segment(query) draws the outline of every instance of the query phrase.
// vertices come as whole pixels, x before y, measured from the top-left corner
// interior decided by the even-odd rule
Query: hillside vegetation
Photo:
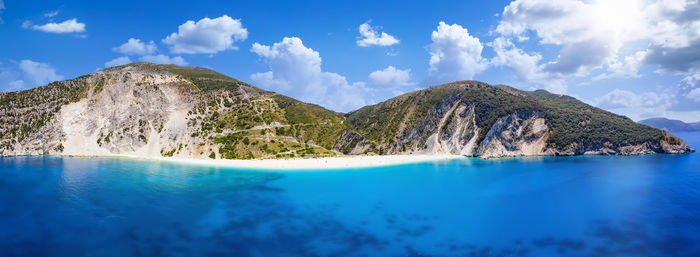
[[[59,118],[62,106],[84,100],[91,102],[101,94],[105,87],[133,87],[134,96],[148,93],[159,88],[170,87],[178,90],[181,98],[191,106],[186,116],[188,141],[173,135],[174,144],[163,144],[159,152],[163,156],[194,155],[198,157],[238,159],[328,156],[339,154],[331,150],[337,138],[346,128],[341,115],[318,106],[301,102],[291,98],[256,88],[243,82],[205,68],[145,63],[133,63],[127,65],[109,68],[94,74],[55,83],[30,90],[0,94],[0,148],[7,154],[38,142],[36,154],[61,153],[61,142],[64,138]],[[133,149],[148,143],[148,126],[156,125],[158,133],[163,133],[166,117],[160,117],[163,121],[158,123],[135,114],[127,116],[130,122],[114,120],[109,122],[120,123],[117,127],[99,129],[96,142],[101,147],[106,148],[110,145],[117,145],[116,140],[128,141]],[[162,82],[152,82],[165,74],[177,77],[178,81]],[[58,141],[55,147],[47,148],[47,141]],[[166,99],[147,99],[143,101],[162,102]],[[124,151],[118,145],[110,151]],[[107,95],[112,98],[125,97],[122,95]],[[159,103],[158,108],[165,108],[165,103]],[[137,73],[139,79],[131,78]],[[139,109],[149,109],[142,105]]]
[[[231,159],[317,157],[351,154],[395,154],[400,153],[455,154],[487,157],[594,153],[617,154],[637,154],[657,152],[686,152],[692,150],[675,136],[586,104],[571,97],[553,94],[540,90],[532,92],[522,91],[505,86],[493,86],[475,81],[460,81],[409,93],[345,114],[338,113],[279,94],[266,91],[209,69],[145,63],[132,63],[25,91],[0,93],[0,155],[55,154],[86,155],[126,154]]]
[[[439,112],[430,113],[447,100],[454,97],[455,103],[473,107],[475,111],[475,122],[478,127],[487,128],[479,131],[477,142],[484,140],[490,129],[500,117],[519,112],[528,112],[541,114],[550,130],[546,146],[559,150],[568,150],[596,146],[618,147],[641,144],[645,142],[657,142],[664,139],[675,142],[680,140],[674,136],[648,126],[637,123],[628,118],[589,105],[569,96],[553,94],[543,90],[531,92],[522,91],[505,86],[492,86],[476,81],[460,81],[405,94],[378,104],[364,107],[347,115],[349,125],[372,141],[388,147],[405,137],[418,122],[430,115],[443,115]]]

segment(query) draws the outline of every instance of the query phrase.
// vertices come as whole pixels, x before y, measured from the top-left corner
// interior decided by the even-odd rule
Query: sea
[[[39,157],[0,157],[0,256],[393,256],[700,256],[700,153],[676,155],[540,157],[486,159],[468,158],[368,168],[284,171],[240,169],[125,158]],[[675,133],[696,149],[700,148],[700,133]]]

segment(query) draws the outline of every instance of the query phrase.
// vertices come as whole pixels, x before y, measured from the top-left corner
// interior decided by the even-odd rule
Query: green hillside
[[[347,115],[348,124],[371,140],[380,144],[392,143],[409,132],[406,128],[411,128],[445,100],[451,98],[466,105],[473,105],[476,112],[476,125],[485,129],[480,132],[478,142],[482,140],[499,117],[518,112],[538,112],[543,114],[551,131],[547,144],[552,147],[563,150],[573,146],[610,144],[618,146],[637,144],[649,141],[659,141],[665,137],[671,140],[678,140],[673,136],[648,126],[635,123],[630,119],[589,105],[569,96],[553,94],[543,90],[531,92],[522,91],[504,86],[494,87],[478,81],[459,81],[405,94],[378,104],[364,107]]]

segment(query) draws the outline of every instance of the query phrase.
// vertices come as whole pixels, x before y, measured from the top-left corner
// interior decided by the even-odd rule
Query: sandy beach
[[[314,158],[273,159],[255,160],[202,159],[171,157],[148,157],[133,155],[119,155],[119,157],[125,157],[164,161],[211,166],[260,169],[287,170],[320,169],[331,169],[354,168],[382,166],[421,162],[465,158],[464,156],[456,155],[393,155],[371,156],[352,156],[336,157]]]

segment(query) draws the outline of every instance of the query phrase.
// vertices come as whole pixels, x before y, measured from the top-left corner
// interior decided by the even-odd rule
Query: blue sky
[[[661,116],[691,121],[700,121],[700,7],[696,0],[627,0],[605,1],[564,0],[470,1],[200,1],[62,1],[0,0],[0,91],[11,91],[32,88],[56,80],[68,79],[130,61],[145,61],[207,67],[265,89],[282,93],[338,111],[349,111],[366,104],[372,104],[409,91],[456,80],[473,79],[493,84],[505,84],[527,90],[542,88],[552,92],[569,94],[589,103],[636,119]]]

